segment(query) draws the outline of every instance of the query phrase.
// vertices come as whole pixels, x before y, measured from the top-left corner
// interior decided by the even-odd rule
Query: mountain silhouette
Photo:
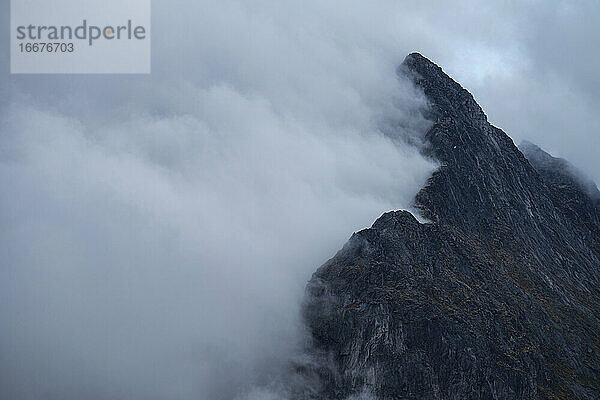
[[[423,223],[406,211],[385,212],[370,228],[357,232],[339,252],[316,271],[308,285],[303,315],[310,338],[308,360],[295,366],[308,384],[293,390],[293,399],[344,399],[364,395],[385,399],[600,399],[600,195],[595,185],[567,162],[551,156],[531,143],[524,143],[520,150],[506,133],[491,124],[473,96],[428,59],[417,53],[407,56],[397,73],[408,75],[430,100],[425,116],[434,123],[424,137],[423,153],[441,164],[414,198],[414,207],[420,211]]]

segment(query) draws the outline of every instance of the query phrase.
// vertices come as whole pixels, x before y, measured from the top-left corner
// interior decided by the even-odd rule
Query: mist
[[[238,1],[212,4],[209,18],[202,3],[179,10],[155,8],[153,75],[149,76],[13,77],[1,119],[0,180],[5,189],[0,199],[2,267],[0,280],[1,346],[0,386],[3,398],[171,399],[235,399],[272,396],[263,388],[300,351],[304,338],[299,312],[305,284],[314,270],[336,252],[354,231],[368,226],[386,210],[411,207],[412,198],[436,165],[421,157],[417,150],[403,144],[402,136],[421,136],[430,124],[420,116],[427,102],[411,84],[394,74],[402,54],[381,57],[377,34],[365,41],[339,41],[339,34],[359,36],[346,19],[337,31],[322,23],[335,13],[316,4],[288,25],[277,13],[296,13],[291,8],[260,4],[252,8]],[[379,128],[387,123],[402,127],[385,137]]]
[[[406,144],[403,137],[419,138],[429,126],[420,113],[428,105],[422,94],[394,71],[406,54],[418,50],[435,61],[474,93],[493,122],[518,139],[528,138],[557,155],[563,155],[597,179],[599,175],[588,120],[599,96],[575,76],[569,80],[562,60],[550,59],[535,37],[549,20],[571,18],[553,5],[542,17],[535,16],[536,1],[517,9],[500,4],[420,2],[416,4],[382,0],[367,2],[317,1],[222,1],[152,3],[152,75],[8,76],[8,55],[3,51],[0,108],[0,250],[3,254],[0,271],[0,397],[17,399],[273,399],[277,395],[264,387],[301,351],[304,335],[298,312],[307,280],[315,269],[335,253],[355,231],[368,226],[385,211],[411,208],[413,197],[437,165]],[[578,135],[562,148],[565,125]],[[577,65],[594,64],[589,51]],[[535,69],[543,64],[545,74],[538,76]],[[563,105],[567,93],[572,114]],[[8,11],[0,17],[7,27]]]

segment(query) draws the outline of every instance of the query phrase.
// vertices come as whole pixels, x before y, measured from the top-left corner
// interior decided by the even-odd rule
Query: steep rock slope
[[[550,161],[558,160],[528,145],[524,155],[503,131],[491,125],[472,96],[429,60],[417,53],[407,56],[398,73],[408,74],[431,101],[427,116],[434,122],[426,135],[424,153],[443,163],[415,198],[415,205],[430,222],[421,223],[405,210],[385,213],[368,229],[355,233],[341,251],[316,271],[308,285],[304,316],[311,338],[312,365],[297,367],[315,384],[295,393],[297,398],[342,399],[365,392],[382,399],[599,399],[600,393],[600,212],[596,186]]]

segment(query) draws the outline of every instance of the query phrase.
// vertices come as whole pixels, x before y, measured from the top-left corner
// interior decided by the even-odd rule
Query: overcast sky
[[[417,111],[427,104],[421,93],[393,73],[406,54],[419,50],[472,92],[492,122],[506,131],[517,143],[527,138],[555,155],[565,157],[600,182],[598,115],[600,96],[598,43],[600,2],[546,2],[348,0],[262,1],[186,1],[153,3],[151,76],[9,76],[8,35],[2,35],[0,61],[0,254],[0,397],[33,399],[274,399],[277,394],[260,389],[297,351],[303,339],[297,311],[309,275],[359,229],[390,209],[410,208],[412,198],[436,165],[377,131],[383,121],[401,122],[401,135],[421,136],[428,126]],[[8,1],[3,0],[0,21],[9,27]]]

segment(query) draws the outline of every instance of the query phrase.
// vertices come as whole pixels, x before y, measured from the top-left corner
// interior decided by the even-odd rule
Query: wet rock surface
[[[371,228],[355,233],[341,251],[316,271],[308,285],[303,314],[310,336],[310,362],[298,363],[296,370],[311,384],[295,390],[292,397],[300,399],[345,399],[365,392],[379,399],[600,399],[600,204],[596,187],[557,159],[528,143],[520,151],[503,131],[491,125],[471,95],[427,58],[415,53],[408,56],[398,71],[409,75],[431,102],[427,116],[434,122],[426,135],[424,153],[442,163],[415,198],[415,205],[430,222],[421,223],[407,211],[392,211],[381,216]]]

